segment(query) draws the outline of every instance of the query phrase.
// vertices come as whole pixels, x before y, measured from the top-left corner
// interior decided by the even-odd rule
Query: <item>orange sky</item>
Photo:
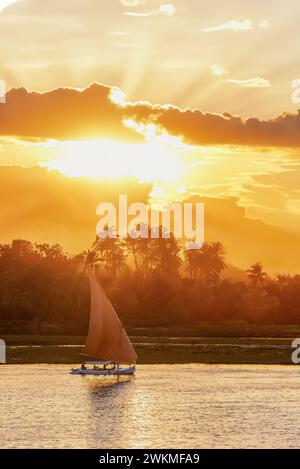
[[[0,104],[0,168],[1,192],[0,213],[5,222],[1,241],[9,241],[10,236],[64,243],[67,249],[80,249],[94,237],[95,209],[105,196],[112,200],[121,189],[143,200],[160,201],[204,197],[207,202],[207,236],[222,240],[229,248],[230,260],[241,267],[261,259],[271,271],[297,271],[295,261],[300,225],[300,192],[299,179],[300,115],[291,98],[291,82],[297,78],[299,50],[297,15],[300,11],[299,2],[288,0],[289,10],[281,3],[268,0],[254,1],[247,6],[236,0],[226,1],[226,9],[215,9],[212,1],[104,0],[73,1],[19,0],[0,12],[0,40],[5,46],[0,53],[0,78],[7,84],[6,104]],[[109,194],[101,189],[112,184]],[[255,244],[250,242],[255,229]]]

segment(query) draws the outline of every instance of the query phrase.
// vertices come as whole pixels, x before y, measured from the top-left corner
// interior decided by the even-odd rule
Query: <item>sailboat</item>
[[[137,359],[137,355],[132,345],[123,325],[110,301],[93,273],[88,271],[91,296],[90,319],[88,334],[86,340],[85,349],[88,356],[98,361],[87,361],[82,363],[80,368],[72,369],[71,373],[75,375],[94,375],[98,376],[131,375],[135,374],[135,364]]]

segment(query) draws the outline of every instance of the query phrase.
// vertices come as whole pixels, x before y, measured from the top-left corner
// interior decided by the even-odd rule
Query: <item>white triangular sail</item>
[[[86,352],[91,357],[116,362],[114,363],[132,364],[136,362],[137,356],[124,328],[115,311],[111,303],[93,274],[89,272],[89,276],[91,295],[90,322],[88,335],[86,341]]]

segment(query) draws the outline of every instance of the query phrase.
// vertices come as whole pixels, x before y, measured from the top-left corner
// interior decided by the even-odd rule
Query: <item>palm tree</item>
[[[139,245],[140,238],[135,238],[128,235],[126,238],[125,243],[127,252],[132,256],[133,261],[135,269],[135,271],[138,271],[140,267]]]
[[[85,273],[86,269],[90,269],[91,271],[95,270],[96,265],[102,260],[102,258],[98,256],[97,252],[94,249],[90,250],[84,251],[73,258],[73,260],[77,263],[83,264],[84,268],[82,273]]]
[[[194,249],[190,249],[185,251],[185,256],[188,263],[188,270],[190,274],[191,280],[194,281],[197,279],[197,275],[199,268],[199,250]]]
[[[133,230],[129,232],[125,240],[125,246],[127,253],[131,256],[134,265],[135,271],[141,273],[149,270],[153,270],[152,246],[151,231],[150,225],[141,224],[136,226],[137,231]],[[140,233],[143,231],[147,233],[147,237],[142,237]]]
[[[112,236],[108,236],[104,238],[97,238],[93,245],[93,251],[100,255],[98,257],[98,262],[103,262],[106,271],[113,276],[117,275],[121,270],[125,270],[126,263],[125,244],[123,240],[119,238],[119,236],[116,235]]]
[[[225,250],[223,245],[219,242],[213,242],[211,243],[204,243],[203,247],[200,250],[200,258],[199,260],[200,264],[200,268],[203,277],[206,283],[219,281],[219,276],[221,272],[226,266],[224,260]]]
[[[204,243],[200,249],[192,249],[185,252],[189,265],[189,269],[193,280],[197,279],[198,273],[199,273],[205,283],[214,283],[219,280],[219,276],[221,272],[226,266],[224,259],[225,253],[224,247],[221,243],[217,242],[213,242],[209,243]]]
[[[98,263],[102,260],[101,257],[99,257],[96,251],[92,250],[88,250],[87,252],[86,250],[84,262],[85,269],[87,268],[93,271]]]
[[[182,262],[180,255],[180,248],[176,239],[172,233],[168,233],[161,225],[158,229],[158,238],[153,238],[150,244],[150,248],[149,255],[152,260],[152,264],[155,269],[165,273],[167,272],[171,274],[177,274],[180,266]]]
[[[291,276],[290,275],[278,274],[276,277],[276,283],[279,287],[280,288],[286,288],[289,284],[291,280]]]
[[[62,248],[59,244],[51,245],[50,245],[46,243],[42,244],[35,244],[35,247],[41,256],[48,259],[53,260],[60,260],[62,261],[67,259],[66,255],[64,253]]]
[[[253,285],[258,288],[262,288],[266,281],[267,277],[267,273],[263,271],[262,263],[258,262],[254,264],[246,271],[248,276],[248,277]]]
[[[119,242],[119,243],[114,245],[114,247],[111,251],[109,260],[110,262],[111,268],[111,272],[114,276],[118,275],[121,271],[126,271],[127,267],[128,267],[126,261],[126,255],[124,251],[124,243],[120,241]]]

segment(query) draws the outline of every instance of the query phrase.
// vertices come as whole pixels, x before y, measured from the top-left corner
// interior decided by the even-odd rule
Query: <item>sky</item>
[[[266,253],[267,235],[296,247],[300,228],[300,121],[299,104],[292,99],[292,83],[300,77],[300,43],[298,39],[300,8],[299,0],[255,0],[248,2],[237,0],[84,0],[0,0],[0,78],[6,85],[6,102],[0,105],[0,170],[1,190],[0,215],[8,219],[4,239],[23,234],[13,221],[16,211],[21,214],[24,237],[46,238],[46,223],[39,229],[33,222],[37,213],[42,214],[42,207],[35,202],[41,188],[38,179],[53,189],[57,180],[57,203],[76,189],[76,199],[81,194],[76,177],[86,178],[81,187],[93,186],[101,180],[116,182],[131,177],[139,184],[146,184],[148,201],[172,201],[204,196],[211,211],[208,215],[212,220],[221,213],[214,202],[219,201],[239,227],[233,235],[234,226],[230,226],[232,241],[246,231],[251,255],[243,254],[244,246],[235,249],[233,242],[230,249],[231,259],[242,267],[255,260],[255,250],[251,251],[251,222],[259,221],[261,231],[259,255]],[[283,257],[289,257],[287,270],[295,271],[293,249],[287,253],[279,253],[273,263],[271,253],[264,255],[267,266],[274,271],[284,270]],[[51,239],[74,249],[84,247],[78,236],[78,241],[51,225]],[[216,232],[208,226],[211,237],[223,238],[230,245],[230,235],[222,233],[222,222]],[[4,182],[8,168],[14,195]],[[46,209],[52,213],[55,208],[45,199]],[[141,193],[134,182],[133,192]],[[66,179],[64,185],[56,171]]]
[[[285,111],[295,111],[298,107],[291,102],[291,82],[300,76],[298,62],[300,47],[298,37],[300,5],[298,0],[255,0],[246,3],[240,0],[229,0],[225,2],[210,0],[102,0],[19,0],[3,11],[0,18],[0,70],[9,87],[25,86],[31,89],[44,91],[61,86],[85,87],[91,82],[95,81],[120,87],[130,101],[145,100],[162,104],[171,103],[180,107],[198,107],[203,111],[235,113],[247,117],[254,115],[261,118],[271,118]],[[248,103],[245,109],[244,100]]]

